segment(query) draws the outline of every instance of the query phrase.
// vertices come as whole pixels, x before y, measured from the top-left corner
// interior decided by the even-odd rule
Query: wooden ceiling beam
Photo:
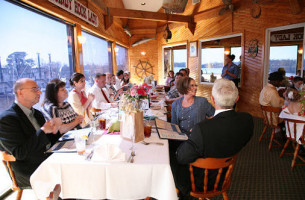
[[[180,23],[184,23],[189,30],[190,30],[193,35],[195,30],[196,24],[194,21],[193,16],[188,16],[180,15],[170,14],[155,12],[144,11],[134,10],[115,8],[108,8],[109,13],[111,17],[126,18],[131,19],[146,20],[163,22]]]
[[[177,15],[173,14],[169,14],[154,12],[144,11],[134,10],[115,8],[109,8],[110,14],[111,16],[121,18],[135,19],[146,20],[159,21],[175,23],[188,23],[190,22],[192,17],[191,16]]]
[[[130,32],[133,34],[139,35],[140,34],[156,34],[156,29],[155,28],[153,29],[149,28],[151,29],[147,28],[142,28],[144,29],[130,29]]]

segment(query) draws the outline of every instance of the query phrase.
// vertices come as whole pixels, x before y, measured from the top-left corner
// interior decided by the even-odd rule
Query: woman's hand
[[[77,115],[75,119],[75,120],[77,124],[81,124],[84,118],[82,115]]]
[[[94,100],[95,96],[94,94],[89,94],[88,97],[88,101],[91,102]]]

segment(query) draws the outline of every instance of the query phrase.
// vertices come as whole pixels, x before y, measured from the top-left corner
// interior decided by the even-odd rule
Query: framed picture
[[[193,41],[195,42],[190,42],[190,48],[189,46],[190,50],[189,48],[190,56],[191,57],[197,57],[197,41]]]

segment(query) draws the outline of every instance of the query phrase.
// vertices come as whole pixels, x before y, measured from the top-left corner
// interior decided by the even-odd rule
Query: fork
[[[85,160],[90,161],[93,155],[94,151],[94,149],[92,149],[92,150],[88,155]]]
[[[131,158],[130,163],[134,163],[134,159],[135,155],[136,155],[134,149],[131,153]]]
[[[165,145],[163,143],[159,142],[147,142],[143,141],[141,142],[145,145],[153,144],[160,145]]]

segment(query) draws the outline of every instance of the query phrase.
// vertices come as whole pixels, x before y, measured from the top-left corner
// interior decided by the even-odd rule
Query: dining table
[[[73,151],[68,153],[54,153],[47,158],[36,170],[30,178],[31,186],[38,199],[45,199],[56,184],[61,184],[61,198],[91,199],[116,199],[127,200],[144,199],[147,197],[152,197],[159,200],[177,200],[177,195],[175,185],[170,165],[168,140],[164,139],[160,139],[154,126],[153,125],[151,136],[143,141],[134,144],[135,150],[135,155],[132,163],[130,160],[132,141],[124,138],[119,134],[109,134],[103,130],[97,130],[94,134],[94,138],[92,143],[86,145],[86,153],[83,155],[79,155]],[[120,151],[122,160],[102,160],[87,159],[89,152],[104,145],[111,145],[117,147]],[[160,118],[166,120],[163,105],[161,110],[154,110],[150,109],[144,113],[157,115]]]

